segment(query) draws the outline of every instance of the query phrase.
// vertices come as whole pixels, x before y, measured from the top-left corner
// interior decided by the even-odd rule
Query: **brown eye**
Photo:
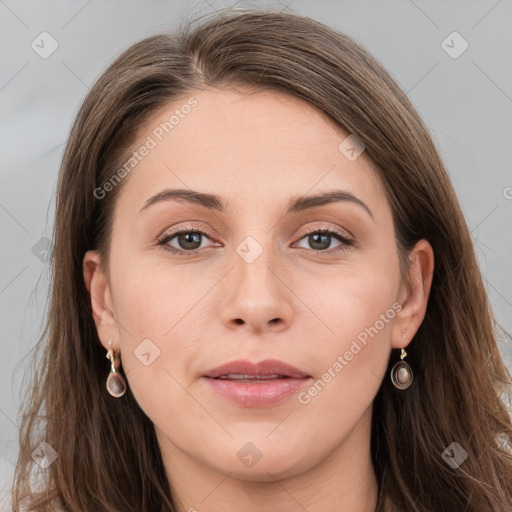
[[[185,255],[197,252],[202,248],[202,242],[205,238],[209,240],[209,237],[205,232],[195,229],[183,229],[163,236],[158,242],[164,249],[174,254]],[[175,245],[170,245],[170,242],[175,240]]]
[[[353,245],[353,241],[349,239],[341,233],[336,230],[328,228],[328,229],[316,230],[306,234],[300,239],[302,240],[306,239],[306,243],[310,246],[301,248],[310,248],[319,253],[322,252],[336,252],[340,250],[344,250]],[[332,250],[327,251],[330,247],[333,239],[337,240],[340,243]]]
[[[201,244],[201,238],[202,234],[198,232],[186,232],[174,236],[173,238],[177,238],[178,243],[182,249],[189,250],[198,249]]]

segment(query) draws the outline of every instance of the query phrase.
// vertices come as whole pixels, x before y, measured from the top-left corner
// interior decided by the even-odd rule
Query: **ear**
[[[112,348],[117,352],[116,337],[117,328],[115,317],[113,313],[113,306],[110,289],[106,276],[101,272],[100,265],[100,255],[95,251],[87,251],[83,260],[83,269],[85,284],[90,297],[90,301],[94,320],[99,338],[105,350],[109,350],[109,342],[112,341]]]
[[[397,314],[393,327],[391,343],[393,348],[399,348],[406,347],[410,342],[419,328],[425,316],[429,296],[433,277],[434,263],[434,255],[432,247],[426,240],[421,239],[409,253],[410,267],[409,275],[411,283],[403,283],[397,299],[402,306],[401,310]]]

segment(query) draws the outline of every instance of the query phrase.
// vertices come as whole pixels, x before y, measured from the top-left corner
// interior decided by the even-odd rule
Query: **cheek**
[[[386,369],[390,353],[390,341],[393,323],[401,306],[395,301],[399,282],[398,273],[360,272],[355,269],[339,277],[328,287],[323,287],[323,294],[318,293],[316,299],[324,326],[320,328],[327,334],[315,336],[315,345],[311,360],[312,367],[317,369],[315,384],[298,397],[300,404],[311,406],[316,415],[324,416],[326,421],[340,415],[347,419],[347,412],[352,410],[355,415],[363,412],[369,406],[378,390]]]
[[[141,255],[131,261],[126,261],[116,269],[115,281],[113,285],[116,290],[116,313],[121,321],[130,326],[135,333],[154,333],[155,337],[160,338],[164,337],[178,326],[177,322],[201,305],[203,296],[213,289],[221,276],[221,272],[215,272],[200,265],[176,263],[166,260],[164,255],[159,257],[147,255]]]
[[[122,366],[131,390],[142,409],[152,418],[170,414],[168,407],[174,404],[193,407],[190,396],[184,389],[190,384],[190,376],[186,373],[201,349],[200,343],[202,339],[200,333],[208,332],[208,319],[213,315],[204,311],[209,302],[199,300],[216,281],[211,276],[200,280],[190,272],[190,276],[179,274],[177,269],[158,269],[157,265],[150,268],[133,265],[131,269],[118,267],[117,272],[115,308],[119,338],[120,336]]]

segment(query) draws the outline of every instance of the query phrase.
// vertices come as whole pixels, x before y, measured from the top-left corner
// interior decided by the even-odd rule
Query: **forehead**
[[[298,195],[340,187],[357,192],[371,202],[383,195],[381,183],[364,154],[351,162],[339,148],[349,134],[334,123],[323,113],[305,101],[277,91],[265,91],[248,88],[228,89],[209,89],[195,90],[167,104],[154,113],[140,129],[133,150],[149,148],[139,152],[138,160],[127,178],[122,195],[130,205],[136,205],[140,209],[148,197],[164,188],[188,188],[217,194],[227,198],[228,205],[261,207],[263,198],[278,202],[287,201],[291,195]]]

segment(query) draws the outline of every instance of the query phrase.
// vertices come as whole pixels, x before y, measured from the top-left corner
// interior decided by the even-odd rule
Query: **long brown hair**
[[[436,263],[426,317],[406,351],[416,379],[407,391],[397,391],[389,379],[384,379],[373,404],[371,451],[380,491],[378,510],[382,510],[385,495],[398,507],[409,512],[437,511],[510,512],[512,501],[511,417],[502,397],[511,393],[511,377],[500,356],[497,342],[501,333],[491,310],[474,252],[471,237],[452,186],[428,130],[410,101],[380,64],[365,49],[349,37],[305,16],[267,11],[231,9],[183,24],[177,34],[153,35],[131,46],[102,74],[85,99],[70,133],[59,174],[51,265],[52,283],[47,321],[38,345],[41,354],[21,419],[20,448],[13,491],[14,510],[25,500],[33,510],[48,511],[58,501],[69,511],[149,512],[175,509],[152,423],[128,391],[122,400],[110,397],[104,388],[109,366],[94,324],[82,267],[86,250],[99,250],[107,276],[109,247],[115,201],[123,180],[101,199],[96,191],[122,166],[144,121],[166,103],[205,87],[221,87],[236,84],[283,92],[312,104],[347,132],[355,135],[365,145],[365,155],[382,178],[393,213],[397,247],[402,267],[407,270],[408,252],[420,238],[428,240],[433,247]],[[44,472],[36,493],[31,487],[32,453],[45,440],[59,456]],[[454,441],[469,454],[460,467],[450,467],[440,454]],[[398,360],[394,350],[389,363],[390,367]]]

